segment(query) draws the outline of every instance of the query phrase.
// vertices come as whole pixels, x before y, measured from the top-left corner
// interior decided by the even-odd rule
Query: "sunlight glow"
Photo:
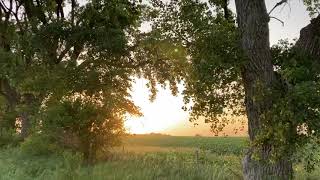
[[[184,105],[182,95],[178,93],[178,96],[172,96],[170,89],[164,89],[159,86],[157,87],[158,91],[157,97],[154,102],[150,102],[149,99],[150,92],[146,87],[147,80],[143,79],[136,79],[131,92],[133,101],[140,107],[142,112],[144,116],[140,117],[127,117],[125,123],[125,127],[128,133],[135,134],[141,134],[158,133],[182,136],[192,136],[197,134],[205,136],[215,136],[210,130],[210,124],[206,124],[203,119],[199,119],[198,126],[194,126],[194,124],[188,121],[189,113],[184,111],[180,108]],[[235,133],[235,129],[237,129],[242,126],[238,121],[236,124],[232,124],[226,127],[224,131],[221,135],[225,134],[231,136],[246,136],[247,132],[246,128],[242,131]],[[179,92],[183,91],[182,85],[178,85]],[[240,119],[244,117],[239,117]]]
[[[188,117],[188,113],[182,110],[181,107],[184,105],[182,96],[180,94],[176,97],[171,94],[170,90],[166,89],[162,89],[159,85],[158,89],[159,91],[156,99],[154,102],[150,102],[149,99],[150,92],[148,90],[145,85],[146,85],[147,81],[142,79],[137,79],[133,87],[132,93],[132,97],[135,103],[140,107],[142,112],[144,116],[140,117],[128,117],[125,123],[125,126],[128,132],[136,134],[142,134],[154,132],[159,133],[163,132],[167,129],[174,126],[179,124],[179,123],[187,121]],[[182,87],[179,87],[179,90],[182,91]]]

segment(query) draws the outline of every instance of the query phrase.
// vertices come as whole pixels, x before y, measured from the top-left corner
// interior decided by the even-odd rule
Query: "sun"
[[[137,134],[160,133],[164,132],[166,130],[174,126],[180,122],[179,118],[175,117],[170,117],[164,113],[162,113],[166,111],[165,109],[162,111],[158,112],[154,112],[152,108],[145,112],[143,117],[128,117],[126,121],[125,122],[125,126],[126,130],[130,133]]]
[[[174,96],[172,95],[170,90],[161,88],[161,86],[157,86],[158,91],[156,99],[152,103],[149,99],[150,92],[146,86],[148,81],[144,79],[136,79],[131,92],[132,98],[134,102],[140,109],[143,115],[142,117],[132,117],[128,116],[124,124],[126,129],[129,133],[139,134],[154,133],[161,133],[168,129],[173,127],[180,123],[188,119],[188,113],[182,110],[181,108],[184,104],[182,95]],[[181,93],[183,86],[179,87]]]
[[[164,125],[160,123],[157,123],[157,121],[155,121],[152,123],[143,117],[141,118],[132,117],[132,118],[127,119],[125,122],[125,126],[126,130],[130,133],[137,134],[145,134],[155,132],[159,132],[163,131],[166,127],[162,126]]]

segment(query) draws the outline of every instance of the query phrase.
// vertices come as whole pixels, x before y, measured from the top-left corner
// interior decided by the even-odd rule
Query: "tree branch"
[[[281,19],[271,16],[269,17],[277,20],[282,23],[282,26],[284,26],[284,21],[280,20]]]
[[[56,12],[57,18],[60,19],[58,18],[64,19],[64,14],[62,5],[63,1],[64,0],[56,0],[57,7]]]
[[[274,9],[278,8],[276,7],[283,5],[281,4],[287,3],[288,0],[282,0],[276,4],[271,10],[268,14],[269,16],[274,10]]]
[[[69,52],[70,48],[66,47],[60,54],[55,63],[58,64],[62,61],[63,57]]]
[[[73,27],[74,25],[74,21],[75,11],[74,13],[76,5],[76,0],[71,0],[71,23]]]
[[[37,7],[35,7],[32,0],[25,0],[20,2],[25,4],[25,6],[24,7],[27,15],[29,19],[30,18],[36,17],[39,20],[44,24],[47,24],[47,20],[45,14],[42,9],[39,0],[36,0],[37,4]]]
[[[224,0],[223,6],[224,12],[224,16],[226,20],[229,20],[230,16],[229,10],[228,7],[228,0]]]
[[[1,0],[0,4],[1,8],[5,11],[5,21],[7,24],[8,20],[9,22],[10,14],[12,11],[13,6],[13,2],[12,1],[14,0],[10,0],[10,5],[8,8],[3,1],[4,0]]]
[[[22,28],[23,30],[19,17],[18,18],[19,10],[20,6],[21,8],[21,4],[22,3],[18,4],[18,1],[14,1],[16,2],[16,7],[15,5],[16,9],[15,7],[15,12],[12,11],[12,13],[14,16],[16,20],[18,26],[20,30],[20,32],[22,32],[23,34]]]
[[[1,0],[0,4],[1,4],[2,7],[3,5],[4,10],[8,10],[6,11],[7,13],[11,12],[12,8],[12,0],[10,0],[10,7],[8,8],[3,1],[4,0]]]

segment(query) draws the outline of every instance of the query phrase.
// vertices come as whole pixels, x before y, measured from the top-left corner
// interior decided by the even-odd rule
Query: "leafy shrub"
[[[3,128],[1,129],[0,130],[0,149],[1,147],[10,146],[14,146],[18,145],[18,144],[20,140],[20,139],[16,132],[12,129],[9,129]]]
[[[307,172],[311,172],[320,167],[319,165],[320,163],[320,144],[318,139],[316,138],[312,138],[308,143],[303,146],[299,148],[297,152],[293,158],[294,158],[294,160],[302,164]]]
[[[98,152],[113,146],[120,144],[121,137],[124,133],[123,120],[125,112],[122,108],[115,107],[109,103],[102,106],[100,102],[96,102],[91,98],[88,97],[84,98],[66,99],[48,106],[43,112],[42,122],[43,128],[46,132],[53,132],[51,133],[61,132],[60,135],[64,135],[62,143],[66,147],[73,147],[73,150],[80,152],[84,155],[84,159],[89,163],[93,163],[96,159]],[[134,107],[131,111],[135,111]]]
[[[21,152],[30,156],[34,156],[49,155],[54,153],[59,152],[59,148],[55,142],[54,138],[49,135],[41,134],[33,134],[33,135],[25,139],[25,140],[21,145]]]

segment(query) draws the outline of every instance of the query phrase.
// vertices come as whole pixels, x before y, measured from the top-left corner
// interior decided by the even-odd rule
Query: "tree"
[[[273,69],[272,59],[269,41],[269,32],[268,25],[270,18],[267,12],[264,1],[236,1],[239,28],[241,32],[241,41],[242,47],[248,57],[248,63],[244,66],[243,73],[243,81],[246,97],[245,95],[246,107],[249,127],[249,136],[251,141],[255,140],[263,128],[263,115],[265,115],[272,109],[274,98],[270,95],[263,95],[261,92],[261,88],[265,90],[272,90],[276,85],[278,80]],[[273,164],[268,163],[264,164],[260,163],[252,159],[252,153],[249,152],[246,156],[243,163],[245,179],[262,179],[272,175],[284,179],[290,179],[292,172],[292,166],[288,159],[285,158],[278,160]],[[269,142],[262,142],[259,152],[263,160],[268,160],[271,156],[273,145]],[[259,100],[254,99],[258,96],[260,96]]]
[[[291,157],[297,147],[297,144],[301,145],[313,136],[317,136],[317,131],[318,127],[317,122],[320,118],[317,114],[317,109],[319,105],[319,94],[317,94],[319,81],[318,77],[319,71],[315,68],[320,66],[318,60],[316,62],[319,46],[315,41],[319,35],[317,24],[319,17],[315,19],[305,28],[301,32],[300,38],[294,47],[286,46],[281,51],[275,52],[270,49],[268,22],[271,20],[269,16],[271,12],[267,12],[264,1],[236,1],[239,28],[241,32],[241,38],[242,47],[249,60],[244,69],[243,77],[246,96],[246,106],[249,125],[249,134],[251,141],[259,142],[256,147],[252,147],[253,151],[257,150],[263,160],[270,160],[275,154],[279,153],[274,163],[259,163],[253,158],[253,154],[249,152],[244,160],[244,174],[246,179],[258,179],[265,178],[271,175],[275,176],[281,179],[288,179],[292,178],[292,161]],[[275,7],[287,2],[285,1],[280,1]],[[301,127],[306,127],[306,132],[302,133]],[[261,86],[264,90],[261,93]]]
[[[131,101],[129,91],[135,69],[127,67],[135,64],[128,59],[128,33],[135,27],[140,16],[139,5],[128,1],[91,1],[81,7],[76,1],[26,1],[11,0],[0,2],[1,28],[1,63],[3,70],[1,74],[1,95],[6,98],[7,106],[6,114],[13,113],[9,120],[10,128],[15,129],[16,118],[20,120],[21,137],[25,138],[31,133],[48,133],[75,134],[81,141],[79,149],[83,153],[88,162],[94,160],[96,151],[103,148],[106,144],[111,146],[123,133],[123,118],[125,114],[140,115],[138,108]],[[67,6],[71,7],[69,14],[65,13]]]
[[[120,99],[123,97],[117,97],[118,99],[112,97],[103,103],[96,101],[101,99],[93,99],[88,97],[84,98],[74,97],[76,98],[69,98],[48,107],[43,110],[42,117],[42,124],[40,128],[43,132],[50,134],[54,133],[53,136],[59,144],[66,148],[68,148],[83,153],[84,158],[88,164],[94,163],[98,153],[106,153],[109,147],[115,146],[120,144],[120,139],[125,133],[123,122],[125,113],[137,114],[139,113],[135,107],[130,101]]]
[[[1,66],[3,70],[0,74],[0,94],[6,101],[6,108],[3,113],[7,122],[5,127],[9,129],[20,130],[22,138],[26,138],[31,134],[45,133],[54,135],[57,141],[61,141],[61,138],[75,138],[78,143],[72,147],[83,153],[88,163],[93,162],[98,151],[115,144],[124,132],[123,125],[123,120],[126,115],[140,116],[139,108],[131,101],[130,89],[136,75],[142,76],[148,79],[153,99],[156,92],[155,86],[157,80],[164,85],[168,79],[172,91],[176,91],[177,76],[169,76],[170,72],[180,73],[172,68],[173,59],[180,54],[173,53],[168,56],[165,44],[161,45],[148,34],[139,31],[140,24],[144,17],[142,9],[146,8],[138,1],[120,0],[94,0],[88,1],[81,5],[75,0],[66,1],[40,0],[34,1],[6,0],[0,2],[0,21],[1,25],[0,38],[0,48]],[[20,129],[16,127],[17,118],[20,123]]]
[[[229,121],[222,117],[227,114],[239,115],[243,113],[247,115],[251,145],[243,163],[245,179],[262,179],[271,178],[288,179],[292,178],[292,156],[296,150],[317,134],[319,116],[317,112],[319,104],[319,76],[317,56],[319,52],[318,33],[318,18],[314,19],[311,24],[302,30],[300,38],[295,46],[286,43],[270,48],[268,24],[270,20],[270,11],[268,14],[264,1],[236,0],[238,26],[235,25],[234,16],[223,7],[228,6],[228,1],[209,1],[208,3],[190,0],[172,1],[167,4],[154,0],[154,14],[158,15],[153,25],[154,31],[161,32],[162,38],[171,40],[185,48],[188,55],[185,60],[188,64],[184,80],[186,88],[184,92],[186,103],[193,102],[191,109],[191,121],[204,117],[206,121],[211,123],[212,129],[216,132],[221,130]],[[304,1],[314,11],[318,6],[318,1]],[[287,1],[281,1],[275,7],[281,5]],[[301,130],[304,126],[308,130]]]

